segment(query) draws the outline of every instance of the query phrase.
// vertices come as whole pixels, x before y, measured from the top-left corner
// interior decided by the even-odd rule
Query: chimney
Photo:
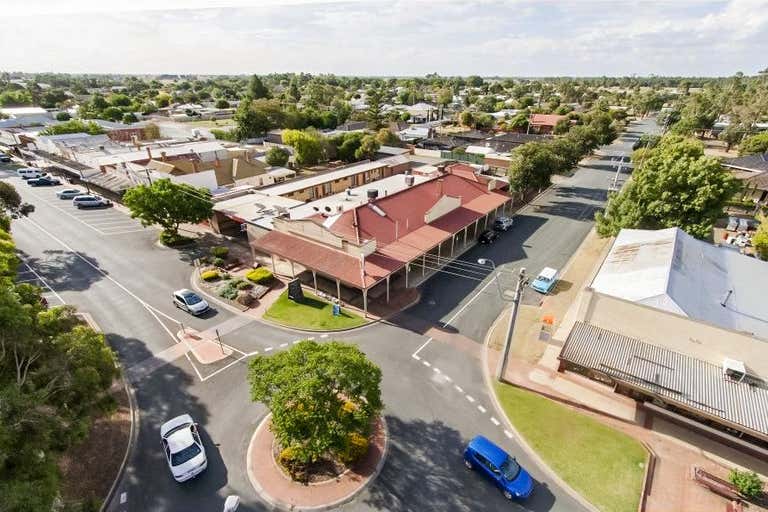
[[[146,149],[149,159],[152,160],[153,158],[151,151],[151,149],[148,145],[146,148]]]

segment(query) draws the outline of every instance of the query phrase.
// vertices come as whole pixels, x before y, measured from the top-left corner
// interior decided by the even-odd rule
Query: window
[[[329,182],[323,184],[323,194],[326,195],[330,195],[332,192],[332,184]]]

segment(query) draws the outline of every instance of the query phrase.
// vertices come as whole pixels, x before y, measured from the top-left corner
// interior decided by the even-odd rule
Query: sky
[[[136,0],[118,2],[105,0],[1,0],[0,71],[141,74],[264,74],[274,72],[301,72],[375,76],[420,76],[435,72],[441,75],[522,76],[624,76],[628,75],[721,76],[741,71],[750,75],[768,67],[768,0],[668,1],[640,0],[387,0],[314,1],[310,0]]]

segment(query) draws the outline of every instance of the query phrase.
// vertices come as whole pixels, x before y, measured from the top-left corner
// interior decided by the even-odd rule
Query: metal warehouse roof
[[[610,375],[616,379],[660,396],[666,400],[743,427],[764,437],[768,437],[768,388],[764,382],[746,377],[742,383],[725,376],[720,366],[588,324],[576,322],[559,357],[563,360]]]

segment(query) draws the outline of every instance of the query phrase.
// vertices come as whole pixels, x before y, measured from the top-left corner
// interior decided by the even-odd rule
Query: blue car
[[[530,285],[533,289],[546,295],[554,288],[558,280],[558,272],[556,269],[549,267],[545,267],[538,275],[534,281]]]
[[[476,436],[468,445],[464,452],[464,461],[467,468],[479,470],[499,487],[506,498],[510,500],[514,498],[523,499],[529,497],[533,491],[533,480],[529,473],[519,465],[515,458],[508,455],[505,451],[483,436]]]

